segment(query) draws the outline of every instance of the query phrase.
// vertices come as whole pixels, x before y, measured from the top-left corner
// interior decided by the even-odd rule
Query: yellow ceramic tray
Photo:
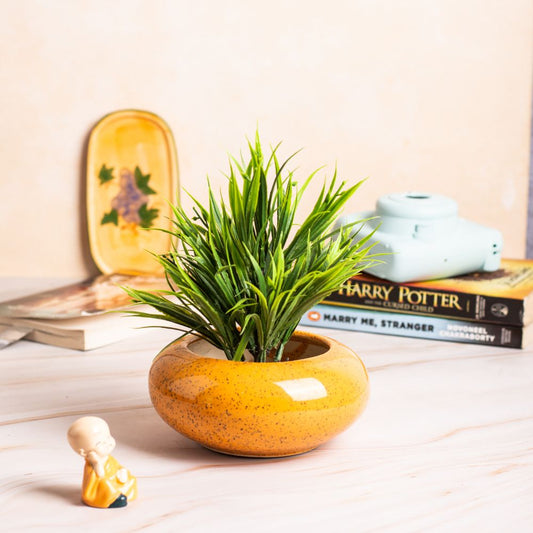
[[[89,239],[92,257],[103,274],[161,274],[158,263],[149,252],[163,253],[171,248],[171,238],[166,232],[149,230],[155,228],[170,229],[172,216],[169,202],[178,202],[178,173],[176,151],[173,136],[167,124],[158,116],[145,111],[123,110],[106,115],[93,129],[89,138],[87,161],[87,212]]]

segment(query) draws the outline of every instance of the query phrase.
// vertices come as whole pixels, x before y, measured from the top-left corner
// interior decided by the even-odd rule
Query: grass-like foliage
[[[174,226],[171,232],[181,244],[181,248],[156,257],[164,268],[171,290],[160,294],[126,288],[135,303],[149,304],[157,313],[131,312],[137,315],[163,319],[171,323],[170,327],[197,335],[223,351],[229,360],[242,361],[245,349],[259,362],[282,360],[283,350],[305,312],[343,285],[347,280],[372,262],[366,238],[358,241],[350,234],[351,226],[333,231],[332,226],[343,206],[359,187],[361,182],[349,187],[336,184],[336,170],[329,186],[325,183],[309,214],[300,225],[296,225],[295,217],[305,189],[315,175],[316,171],[299,187],[286,165],[294,155],[282,162],[278,161],[275,147],[266,158],[257,134],[254,143],[248,142],[249,160],[230,158],[227,199],[217,197],[209,185],[208,201],[205,205],[194,198],[194,215],[189,217],[180,205],[173,206]]]

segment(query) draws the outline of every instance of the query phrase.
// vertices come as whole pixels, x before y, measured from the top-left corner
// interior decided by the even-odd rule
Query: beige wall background
[[[341,176],[350,181],[371,177],[347,209],[352,211],[371,208],[380,194],[417,189],[452,196],[459,202],[461,216],[502,229],[506,256],[525,256],[533,40],[533,3],[529,0],[445,0],[255,1],[67,0],[0,0],[0,96],[2,117],[0,135],[0,275],[82,276],[95,271],[88,250],[84,218],[85,147],[89,130],[105,113],[124,108],[146,109],[162,116],[173,130],[177,146],[182,186],[200,198],[206,198],[205,175],[209,174],[215,187],[224,182],[219,171],[227,168],[227,153],[239,152],[258,124],[264,141],[274,144],[282,140],[285,155],[304,147],[296,162],[301,176],[326,163],[324,174],[331,175],[336,162]],[[311,203],[320,179],[306,196]]]

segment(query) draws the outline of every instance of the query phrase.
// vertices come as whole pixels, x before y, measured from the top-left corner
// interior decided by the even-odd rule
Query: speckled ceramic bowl
[[[209,344],[191,335],[184,337],[168,346],[156,357],[150,370],[149,387],[153,405],[163,420],[179,432],[206,447],[227,454],[256,457],[276,457],[293,455],[309,451],[346,429],[364,409],[368,396],[368,376],[363,363],[350,349],[334,340],[305,332],[296,332],[286,347],[284,356],[289,361],[264,363],[229,361]]]

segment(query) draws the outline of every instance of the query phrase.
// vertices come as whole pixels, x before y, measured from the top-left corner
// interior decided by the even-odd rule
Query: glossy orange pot
[[[210,449],[232,455],[256,457],[277,457],[299,454],[313,449],[346,429],[364,409],[368,396],[368,375],[362,362],[349,348],[329,338],[305,332],[296,332],[285,349],[283,362],[230,362],[214,347],[192,335],[188,335],[169,345],[155,359],[150,370],[149,381],[150,394],[155,409],[165,422],[182,434]]]

